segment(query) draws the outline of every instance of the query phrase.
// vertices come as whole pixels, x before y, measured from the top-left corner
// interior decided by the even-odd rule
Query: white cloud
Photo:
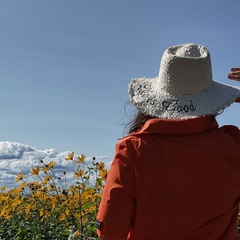
[[[65,158],[72,152],[68,151],[59,153],[56,149],[51,149],[39,150],[34,147],[20,143],[14,142],[0,142],[0,189],[2,186],[6,186],[9,188],[15,188],[18,184],[14,182],[16,177],[20,172],[24,172],[24,179],[26,182],[37,181],[37,176],[32,176],[30,173],[33,167],[41,166],[45,163],[47,163],[51,161],[55,161],[54,171],[59,178],[60,176],[63,185],[68,185],[73,183],[77,181],[73,175],[74,169],[75,169],[71,161],[66,161]],[[100,161],[105,162],[108,168],[110,164],[108,157],[104,156],[99,156],[101,157],[96,157],[96,161]],[[87,158],[86,161],[87,162],[91,161],[91,158]],[[62,172],[66,172],[66,183],[64,173]],[[77,156],[82,153],[76,153]],[[41,163],[42,159],[43,163]],[[44,175],[41,176],[44,177]]]

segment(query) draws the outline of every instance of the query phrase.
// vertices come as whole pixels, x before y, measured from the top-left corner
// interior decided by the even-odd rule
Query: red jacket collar
[[[169,120],[156,118],[148,120],[138,132],[130,134],[132,135],[136,135],[144,133],[160,133],[168,135],[189,135],[196,134],[204,132],[213,128],[218,128],[218,124],[216,121],[214,116],[204,116],[206,117],[201,117],[192,119],[178,120]]]

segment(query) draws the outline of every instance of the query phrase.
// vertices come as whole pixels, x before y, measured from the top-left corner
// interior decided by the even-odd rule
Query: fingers
[[[231,68],[231,72],[227,74],[227,77],[231,80],[235,80],[240,82],[240,67],[234,67],[236,68]],[[235,101],[235,102],[240,103],[240,97],[238,97]]]
[[[231,71],[240,71],[240,67],[234,67],[236,68],[231,68]]]
[[[238,97],[235,101],[235,102],[240,103],[240,97]]]
[[[232,80],[240,81],[240,76],[234,76],[228,75],[228,77],[231,81]]]
[[[240,67],[234,67],[236,68],[231,68],[231,72],[227,74],[227,77],[232,80],[240,81]]]

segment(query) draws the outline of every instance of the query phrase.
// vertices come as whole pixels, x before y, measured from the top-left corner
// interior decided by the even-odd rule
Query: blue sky
[[[205,45],[211,53],[214,79],[224,83],[236,84],[227,80],[226,75],[230,67],[240,65],[240,33],[239,29],[240,17],[239,13],[240,5],[240,0],[164,0],[67,0],[1,0],[0,6],[0,141],[13,141],[31,145],[39,149],[55,148],[59,151],[73,151],[91,156],[106,156],[113,157],[115,142],[122,136],[124,124],[128,119],[124,112],[124,105],[129,101],[128,97],[127,88],[130,79],[136,77],[154,77],[158,75],[160,61],[162,54],[167,47],[178,44],[193,42]],[[239,106],[236,103],[219,116],[219,124],[234,124],[240,126],[238,117]]]

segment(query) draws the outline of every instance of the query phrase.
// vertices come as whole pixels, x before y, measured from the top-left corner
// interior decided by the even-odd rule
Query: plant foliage
[[[47,163],[41,160],[40,165],[32,169],[31,174],[36,180],[27,183],[24,179],[24,175],[21,171],[16,177],[17,186],[13,189],[8,189],[5,186],[0,189],[0,239],[10,239],[23,240],[28,239],[37,240],[52,239],[50,240],[75,239],[85,239],[89,240],[98,238],[96,234],[95,221],[96,216],[101,197],[102,192],[108,172],[103,162],[98,162],[94,157],[90,161],[86,161],[86,155],[75,156],[73,152],[64,159],[67,161],[71,161],[75,170],[73,174],[76,180],[75,184],[66,187],[66,175],[69,173],[63,172],[61,177],[55,173],[54,168],[56,162],[52,161]]]

